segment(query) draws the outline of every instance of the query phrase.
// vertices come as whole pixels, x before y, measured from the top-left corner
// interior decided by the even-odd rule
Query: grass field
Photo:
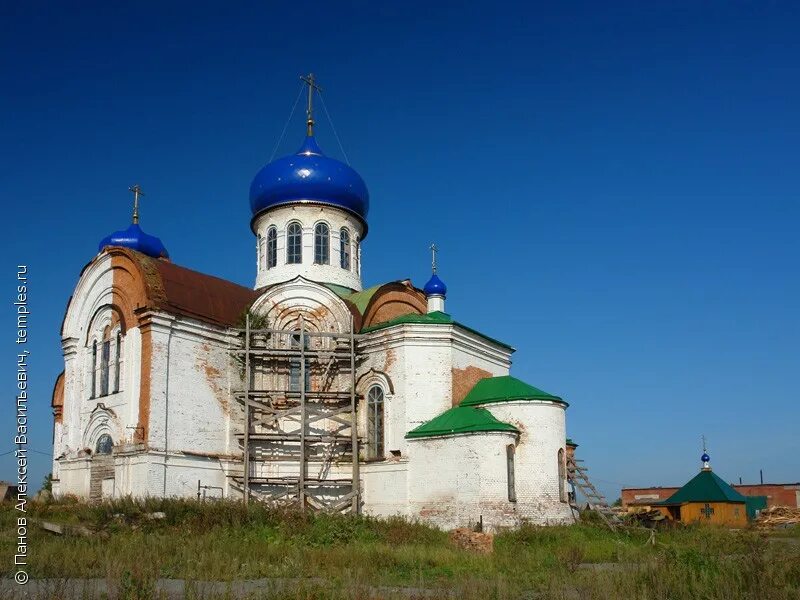
[[[422,598],[455,597],[463,600],[520,598],[589,599],[615,598],[656,600],[707,599],[800,599],[800,533],[797,529],[772,536],[750,531],[733,532],[709,527],[690,527],[657,532],[654,545],[648,543],[649,531],[641,530],[613,533],[591,522],[567,527],[528,527],[496,536],[494,554],[483,556],[459,550],[450,545],[447,534],[427,526],[398,519],[378,519],[280,512],[254,504],[246,511],[239,503],[201,503],[177,500],[122,500],[95,506],[73,503],[29,504],[30,519],[88,527],[92,535],[53,535],[34,525],[29,528],[31,578],[98,578],[107,581],[113,597],[137,599],[160,597],[154,586],[157,580],[222,581],[274,579],[284,586],[277,592],[255,592],[249,597],[328,599],[351,598]],[[12,576],[17,514],[8,504],[0,509],[2,548],[1,576]],[[152,520],[146,514],[164,511],[165,519]],[[60,598],[63,594],[56,589],[39,597]],[[231,593],[210,597],[235,597]]]

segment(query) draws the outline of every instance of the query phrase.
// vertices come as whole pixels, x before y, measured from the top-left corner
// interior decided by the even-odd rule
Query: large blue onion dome
[[[256,175],[251,184],[250,191],[250,204],[253,217],[272,207],[298,202],[315,203],[335,206],[348,211],[356,216],[366,225],[366,218],[369,207],[369,193],[363,180],[357,172],[345,163],[324,155],[313,135],[308,135],[297,153],[278,159],[265,165]]]
[[[102,239],[99,245],[99,252],[108,246],[119,246],[129,248],[155,258],[161,258],[168,259],[169,255],[166,248],[159,238],[145,233],[135,221],[127,229],[114,232]]]
[[[423,290],[426,296],[439,295],[445,297],[447,292],[447,287],[444,282],[440,279],[436,273],[433,273],[431,277],[424,287]]]

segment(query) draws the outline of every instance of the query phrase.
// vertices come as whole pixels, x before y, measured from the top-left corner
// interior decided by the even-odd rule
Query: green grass
[[[413,598],[419,589],[434,590],[434,598],[447,593],[464,600],[483,598],[602,598],[760,600],[800,598],[800,544],[784,540],[772,543],[761,533],[701,527],[674,529],[657,533],[655,545],[648,544],[649,532],[642,530],[615,534],[589,522],[568,527],[525,527],[496,536],[494,553],[485,557],[451,547],[447,534],[423,524],[395,519],[306,514],[273,510],[257,504],[246,509],[238,503],[153,499],[141,501],[126,499],[93,506],[77,503],[31,504],[30,518],[88,527],[96,533],[88,537],[49,534],[34,525],[30,529],[30,575],[34,578],[102,578],[112,583],[121,598],[154,598],[154,581],[166,578],[193,581],[232,581],[268,578],[291,583],[275,597],[306,598],[350,598],[375,596]],[[12,575],[16,514],[11,506],[0,507],[2,577]],[[146,514],[159,511],[166,513],[163,520],[150,520]],[[798,530],[780,533],[784,537],[800,537]]]

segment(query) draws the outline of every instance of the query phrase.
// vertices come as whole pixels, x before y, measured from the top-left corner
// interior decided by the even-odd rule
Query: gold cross
[[[133,193],[134,197],[133,216],[132,220],[134,224],[138,224],[139,220],[139,201],[140,197],[144,195],[139,184],[135,184],[131,187],[129,187],[129,191]]]
[[[430,249],[432,253],[432,273],[435,274],[437,270],[436,259],[437,246],[433,242],[430,247]]]
[[[313,73],[309,73],[309,76],[300,76],[300,78],[308,87],[307,110],[307,136],[312,136],[314,123],[313,114],[313,95],[315,90],[321,92],[322,88],[317,84]]]

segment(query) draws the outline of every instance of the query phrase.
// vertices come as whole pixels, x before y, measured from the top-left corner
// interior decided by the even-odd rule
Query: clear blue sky
[[[251,178],[269,158],[299,89],[298,75],[313,70],[324,87],[326,102],[352,164],[362,174],[371,192],[370,233],[364,247],[364,284],[410,277],[421,285],[429,274],[429,242],[440,245],[440,273],[449,286],[448,309],[457,319],[516,346],[513,374],[569,401],[568,428],[595,478],[613,499],[621,485],[681,484],[699,468],[700,434],[708,435],[713,467],[727,480],[757,481],[760,467],[769,481],[800,480],[798,429],[800,203],[800,5],[794,2],[576,3],[357,3],[345,8],[330,3],[88,3],[3,2],[0,187],[6,216],[2,246],[6,301],[6,389],[0,453],[10,450],[14,362],[12,296],[17,263],[28,263],[32,279],[32,448],[50,452],[52,420],[49,404],[53,381],[62,368],[58,332],[67,299],[101,237],[129,223],[131,183],[143,185],[142,226],[163,239],[176,263],[251,286],[254,279],[254,240],[249,228],[248,191]],[[287,154],[302,142],[302,115],[298,110],[279,151]],[[341,156],[323,116],[318,138],[329,155]],[[50,471],[47,456],[33,456],[33,481]],[[11,455],[0,457],[0,479],[13,477]]]

